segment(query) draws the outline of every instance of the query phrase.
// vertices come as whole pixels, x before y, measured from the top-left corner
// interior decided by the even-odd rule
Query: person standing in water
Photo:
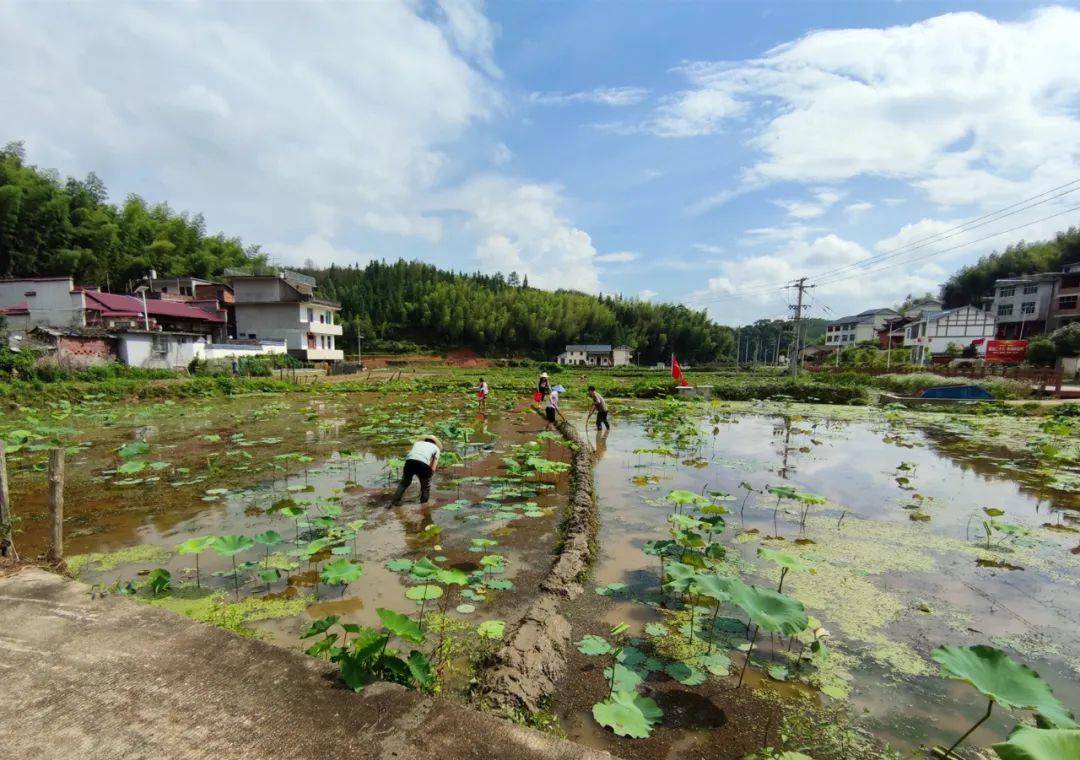
[[[559,395],[559,391],[555,389],[551,389],[548,394],[545,406],[545,416],[547,423],[544,430],[549,430],[556,424],[558,412]]]
[[[396,506],[400,504],[405,492],[415,477],[419,478],[421,490],[420,503],[424,504],[429,501],[431,480],[436,469],[441,450],[440,440],[434,435],[426,435],[414,443],[406,458],[401,479],[390,506]]]
[[[488,385],[483,377],[480,377],[479,385],[476,390],[478,399],[479,410],[482,412],[486,411],[486,406],[487,398],[490,393],[490,390]]]
[[[593,408],[590,412],[590,417],[594,410],[596,414],[596,428],[598,432],[602,427],[609,431],[611,427],[608,418],[608,408],[605,400],[597,391],[594,385],[589,385],[587,391],[593,403]],[[585,425],[587,430],[588,418]]]

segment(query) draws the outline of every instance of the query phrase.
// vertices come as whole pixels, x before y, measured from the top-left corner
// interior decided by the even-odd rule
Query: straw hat
[[[546,372],[542,372],[540,375],[540,378],[546,379],[548,378],[548,374]]]
[[[429,434],[424,436],[423,436],[421,440],[433,443],[436,446],[441,449],[441,443],[439,439],[434,435]]]

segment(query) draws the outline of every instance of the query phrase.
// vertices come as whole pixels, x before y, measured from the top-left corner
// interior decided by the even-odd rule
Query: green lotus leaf
[[[384,566],[391,572],[396,572],[409,571],[413,566],[413,561],[405,558],[399,558],[386,562]]]
[[[784,665],[774,664],[767,667],[767,672],[770,678],[777,681],[787,681],[790,675],[788,669]]]
[[[510,580],[496,579],[492,579],[490,578],[484,582],[484,585],[493,590],[509,590],[513,588],[513,584]]]
[[[694,578],[690,588],[691,592],[697,595],[705,596],[718,602],[727,602],[730,597],[729,588],[731,579],[715,574],[698,574]]]
[[[212,546],[217,539],[217,536],[206,536],[198,538],[193,538],[183,543],[176,546],[175,549],[179,554],[199,554]]]
[[[426,584],[410,587],[405,593],[406,598],[417,602],[428,601],[439,598],[443,595],[443,589],[436,585]]]
[[[171,586],[171,574],[166,568],[156,568],[150,572],[147,578],[147,583],[152,592],[156,595],[168,590]]]
[[[434,686],[436,677],[429,661],[426,656],[417,650],[413,650],[406,661],[410,674],[420,688],[425,690],[429,690]]]
[[[282,543],[283,539],[281,535],[272,530],[268,530],[263,533],[257,535],[252,538],[257,543],[258,543],[268,547],[272,547]]]
[[[575,644],[580,652],[589,656],[602,655],[611,652],[612,648],[609,642],[603,638],[592,634],[588,634]]]
[[[423,643],[425,637],[418,625],[410,618],[395,611],[383,608],[377,608],[376,612],[385,628],[397,637],[415,644]]]
[[[212,544],[213,550],[220,555],[226,557],[233,556],[241,552],[252,548],[255,544],[254,540],[250,537],[238,535],[223,535],[215,538]]]
[[[727,656],[719,653],[705,654],[697,658],[697,664],[704,668],[713,675],[720,676],[728,676],[731,662]]]
[[[117,453],[121,459],[127,460],[133,457],[141,455],[149,451],[150,445],[144,441],[132,441],[120,447]]]
[[[935,649],[930,656],[942,666],[942,676],[949,678],[966,681],[991,700],[1008,709],[1024,709],[1037,711],[1058,728],[1078,728],[1071,716],[1053,694],[1048,684],[1033,670],[1025,665],[1014,661],[1004,651],[985,645],[963,646],[946,645]]]
[[[424,558],[414,563],[409,570],[411,576],[419,580],[423,580],[434,576],[440,569],[437,565],[425,556]]]
[[[795,499],[799,492],[795,488],[788,486],[770,486],[766,488],[770,494],[775,495],[781,498]]]
[[[148,462],[141,460],[129,460],[124,462],[118,467],[116,468],[116,472],[123,475],[131,475],[142,471],[148,466]]]
[[[645,626],[644,630],[647,636],[658,638],[669,634],[669,629],[662,624],[656,623],[650,623]]]
[[[668,539],[662,540],[654,540],[646,541],[643,546],[643,551],[650,556],[661,556],[665,557],[676,556],[681,553],[682,549],[675,541]]]
[[[667,501],[679,505],[685,505],[706,502],[704,498],[693,492],[679,489],[681,490],[672,490],[666,497]]]
[[[997,517],[1005,515],[1005,511],[999,508],[989,507],[991,508],[982,508],[984,513],[991,517]]]
[[[277,568],[271,567],[273,568],[263,569],[258,573],[260,580],[267,584],[275,582],[280,579],[281,571]]]
[[[697,574],[697,569],[691,565],[679,562],[670,562],[665,566],[666,576],[665,588],[669,588],[678,593],[684,593],[688,590],[695,579]]]
[[[762,547],[757,549],[757,555],[765,560],[770,561],[781,567],[786,568],[791,571],[800,572],[812,571],[811,567],[799,557],[793,554],[765,547]]]
[[[491,620],[481,623],[477,628],[477,633],[482,637],[497,640],[501,640],[504,634],[505,628],[505,622],[498,620]]]
[[[332,615],[313,621],[306,632],[299,637],[303,639],[322,634],[329,630],[335,624],[340,620],[340,616]]]
[[[321,581],[328,585],[347,585],[354,582],[362,576],[362,566],[347,559],[339,559],[327,563],[322,569],[320,576]]]
[[[1021,726],[1012,733],[1006,742],[993,745],[993,749],[1002,760],[1060,760],[1064,758],[1080,758],[1080,729],[1043,729],[1026,726]]]
[[[620,582],[614,582],[604,586],[595,588],[595,592],[599,595],[604,596],[608,596],[620,593],[626,591],[628,588],[627,584]]]
[[[463,614],[472,614],[475,610],[475,605],[464,603],[459,605],[455,608],[458,613]]]
[[[691,686],[695,686],[701,684],[706,680],[706,676],[699,670],[692,666],[682,662],[672,662],[667,665],[664,670],[671,677],[684,685]]]
[[[805,630],[808,624],[808,620],[803,603],[781,593],[744,584],[734,578],[729,584],[729,592],[731,601],[745,612],[754,624],[769,632],[791,635]]]
[[[614,671],[614,683],[613,687],[615,691],[634,691],[643,681],[643,675],[637,671],[622,664],[616,664]],[[605,679],[610,683],[612,678],[612,667],[604,668],[603,674]]]
[[[453,585],[464,586],[468,584],[469,578],[468,574],[462,571],[454,569],[441,569],[435,574],[435,579],[440,583],[447,585]]]
[[[648,738],[653,728],[663,717],[662,711],[652,699],[640,695],[632,691],[616,691],[605,701],[594,704],[592,712],[594,719],[599,725],[610,728],[619,736],[635,738]]]

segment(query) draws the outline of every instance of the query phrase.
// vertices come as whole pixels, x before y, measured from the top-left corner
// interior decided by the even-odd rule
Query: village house
[[[1041,273],[1011,278],[996,279],[989,311],[996,317],[996,338],[1001,339],[1017,340],[1042,334],[1046,328],[1056,286],[1060,273]]]
[[[315,293],[315,279],[298,273],[284,271],[278,274],[257,275],[245,274],[230,274],[228,278],[233,294],[237,338],[253,340],[284,340],[289,354],[308,362],[335,362],[343,360],[345,353],[336,345],[344,330],[336,318],[341,308],[339,303],[320,298]]]
[[[884,349],[903,346],[906,326],[914,322],[920,321],[925,314],[943,310],[943,302],[933,299],[923,299],[914,302],[897,315],[886,318],[882,326],[877,332],[878,340],[880,348]]]
[[[631,364],[632,349],[627,346],[613,347],[607,344],[583,344],[581,345],[566,345],[564,352],[556,356],[556,362],[561,365],[603,367],[627,366]]]
[[[928,312],[921,319],[906,326],[904,346],[912,349],[912,362],[925,364],[933,358],[948,356],[954,345],[963,351],[977,341],[981,345],[985,345],[985,340],[995,337],[995,319],[993,315],[974,306],[965,306],[949,310]]]
[[[1057,280],[1051,303],[1047,327],[1048,331],[1053,331],[1072,322],[1080,321],[1080,262],[1066,267]]]
[[[825,345],[830,346],[837,346],[844,347],[863,342],[876,341],[880,330],[887,319],[899,316],[897,312],[889,308],[881,308],[864,311],[856,315],[848,316],[828,322],[826,326]]]

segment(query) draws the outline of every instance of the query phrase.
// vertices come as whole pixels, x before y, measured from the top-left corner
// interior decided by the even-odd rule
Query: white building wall
[[[8,319],[8,330],[26,331],[38,326],[69,327],[85,327],[84,299],[81,292],[73,292],[73,282],[71,278],[57,280],[35,280],[29,279],[0,281],[0,307],[12,306],[23,301],[27,303],[30,312],[29,317],[14,316]]]
[[[121,333],[118,340],[118,351],[121,361],[129,366],[151,369],[167,369],[186,368],[194,358],[204,358],[207,344],[204,339],[190,335],[178,335],[170,333]]]

